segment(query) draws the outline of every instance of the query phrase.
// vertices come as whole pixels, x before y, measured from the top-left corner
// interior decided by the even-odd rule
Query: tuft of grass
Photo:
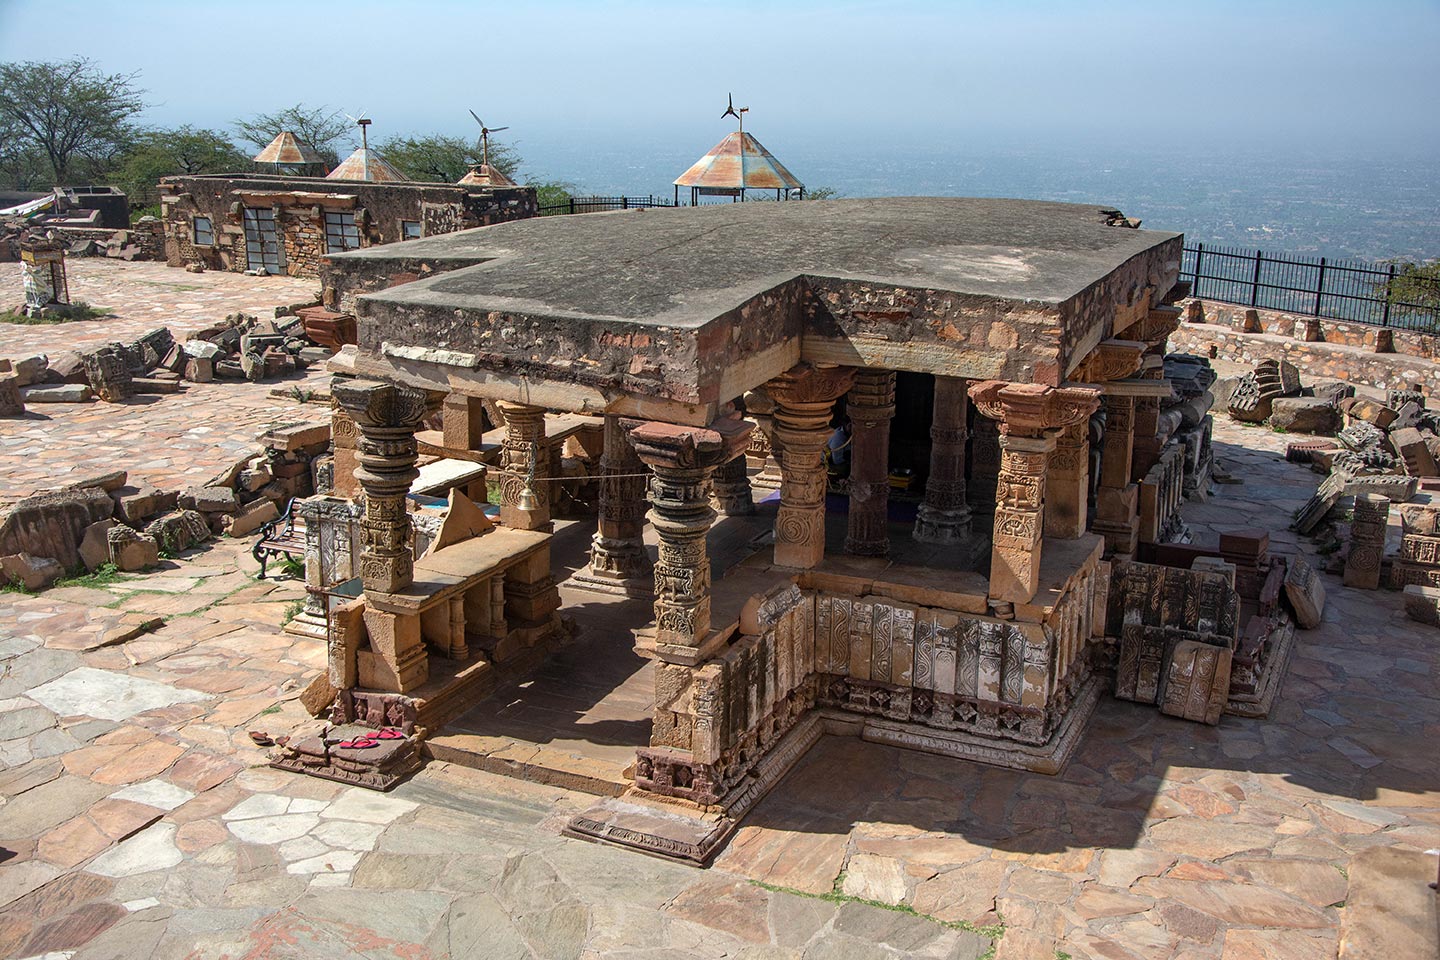
[[[303,578],[305,574],[305,565],[303,560],[294,556],[286,555],[281,560],[280,565],[281,569],[286,575],[296,578]]]
[[[822,895],[766,883],[756,880],[749,880],[751,884],[771,892],[781,893],[838,904],[857,903],[908,915],[935,923],[946,928],[975,933],[995,941],[1003,936],[1005,929],[1004,921],[982,926],[965,921],[948,921],[916,910],[908,904],[892,904],[844,894],[842,888],[846,873],[843,869],[836,878],[831,891]],[[982,958],[993,956],[994,943]]]
[[[283,626],[295,618],[305,607],[305,599],[299,599],[292,602],[286,609],[282,619],[281,625]]]
[[[54,587],[78,587],[101,588],[126,581],[130,579],[127,575],[123,573],[112,563],[107,562],[99,567],[93,572],[85,573],[83,566],[77,566],[72,573],[59,579],[54,583]]]
[[[11,579],[0,584],[0,593],[12,593],[26,595],[34,595],[36,592],[27,587],[24,583],[17,579]]]
[[[112,311],[108,308],[92,306],[84,301],[76,301],[70,304],[70,309],[65,315],[46,318],[28,316],[14,310],[0,311],[0,322],[21,325],[51,325],[64,323],[99,319],[110,315]]]
[[[272,715],[281,712],[282,708],[279,704],[274,704],[261,711],[260,716]]]

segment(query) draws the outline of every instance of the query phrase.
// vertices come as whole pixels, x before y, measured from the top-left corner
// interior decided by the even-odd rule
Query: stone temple
[[[572,821],[568,832],[703,864],[746,812],[824,734],[851,735],[929,753],[1053,774],[1063,768],[1100,696],[1111,693],[1204,723],[1228,713],[1264,715],[1286,662],[1291,625],[1277,602],[1285,564],[1267,557],[1263,535],[1191,547],[1177,508],[1209,483],[1209,363],[1165,350],[1180,319],[1182,235],[1138,229],[1117,211],[1083,205],[992,199],[894,198],[695,207],[528,220],[332,256],[326,297],[357,314],[359,343],[333,361],[336,494],[310,506],[312,586],[324,599],[336,727],[397,725],[409,736],[363,756],[323,739],[292,745],[280,765],[383,788],[422,761],[430,738],[506,676],[533,669],[576,632],[598,629],[562,602],[560,587],[654,600],[650,624],[612,639],[653,659],[653,708],[625,790]],[[562,483],[553,441],[561,434],[595,455],[599,512],[585,567],[558,571],[552,503]],[[456,491],[440,527],[423,524],[413,498],[418,450],[487,468],[500,500],[498,524]],[[774,525],[720,577],[711,573],[720,528],[758,511]],[[845,433],[846,478],[832,477],[826,454]]]

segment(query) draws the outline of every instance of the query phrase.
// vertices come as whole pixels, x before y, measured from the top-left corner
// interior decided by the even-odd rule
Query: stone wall
[[[1427,394],[1440,391],[1440,362],[1434,360],[1440,345],[1434,336],[1411,331],[1257,310],[1262,333],[1242,332],[1247,307],[1203,301],[1205,323],[1184,322],[1170,337],[1170,349],[1249,365],[1268,357],[1288,361],[1310,376],[1334,378],[1379,389],[1403,388],[1417,382]],[[1317,326],[1321,341],[1306,341],[1307,328]],[[1394,352],[1376,352],[1386,347],[1387,337]]]
[[[535,216],[538,211],[535,190],[530,187],[491,188],[439,183],[403,183],[329,180],[322,178],[252,175],[169,177],[161,182],[165,260],[173,267],[199,263],[210,269],[243,272],[249,268],[244,236],[243,207],[273,209],[282,248],[282,268],[290,276],[319,277],[326,253],[325,216],[326,211],[354,212],[361,248],[401,241],[404,222],[419,222],[426,236]],[[194,243],[194,217],[210,217],[215,244],[198,248]]]

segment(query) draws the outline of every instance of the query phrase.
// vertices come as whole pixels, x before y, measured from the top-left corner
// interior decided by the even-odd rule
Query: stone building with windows
[[[419,753],[506,770],[482,751],[502,730],[483,713],[454,737],[441,728],[476,705],[502,675],[530,670],[571,625],[592,637],[586,672],[604,674],[633,647],[647,658],[647,695],[619,682],[591,712],[598,728],[644,732],[607,781],[600,753],[558,776],[611,797],[571,822],[569,833],[704,864],[744,815],[821,735],[850,735],[929,753],[1039,772],[1059,772],[1077,745],[1100,695],[1111,694],[1201,722],[1266,713],[1286,667],[1292,627],[1275,599],[1286,571],[1258,538],[1234,534],[1216,545],[1188,545],[1178,506],[1209,485],[1209,370],[1203,359],[1165,354],[1179,318],[1181,235],[1141,229],[1112,209],[1060,203],[965,198],[897,198],[680,208],[537,220],[334,256],[326,276],[355,307],[360,341],[333,360],[336,492],[362,501],[353,602],[329,624],[335,723],[399,724]],[[497,525],[469,524],[463,499],[451,503],[469,533],[423,551],[408,494],[420,449],[489,464],[501,497]],[[561,479],[547,450],[580,419],[600,434],[598,514],[591,533],[551,515]],[[322,738],[293,746],[280,765],[385,786],[377,766],[403,748],[353,752]],[[630,632],[604,613],[605,596],[650,598],[652,617]],[[826,452],[839,428],[848,435],[848,476],[827,472]],[[565,706],[536,710],[538,729],[572,707],[575,686],[565,686]],[[416,442],[424,418],[443,409],[443,431]],[[552,562],[552,552],[584,543],[589,557]],[[384,290],[382,279],[407,272],[424,277]],[[521,767],[541,767],[539,741]]]
[[[329,254],[536,216],[537,208],[535,189],[521,186],[498,187],[369,179],[343,179],[332,177],[303,177],[268,174],[223,174],[167,177],[160,184],[166,260],[174,268],[197,264],[209,269],[243,272],[256,270],[299,277],[318,277],[321,259]]]

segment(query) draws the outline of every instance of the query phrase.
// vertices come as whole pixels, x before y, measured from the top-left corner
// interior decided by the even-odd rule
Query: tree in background
[[[133,145],[109,176],[114,183],[124,189],[133,206],[143,207],[158,203],[158,181],[165,176],[245,171],[251,168],[251,158],[219,131],[198,129],[187,125],[172,129],[147,130],[137,136]]]
[[[138,74],[103,74],[89,58],[76,58],[58,62],[0,63],[0,168],[33,172],[36,159],[45,165],[41,182],[48,187],[66,185],[78,174],[105,170],[135,135],[130,118],[145,106],[141,90],[134,84]]]
[[[376,145],[380,155],[408,179],[427,182],[455,183],[467,173],[471,166],[480,162],[482,155],[482,144],[478,138],[468,141],[463,138],[436,134],[415,137],[392,136]],[[511,179],[516,179],[521,160],[516,150],[511,146],[491,140],[488,154],[490,164]]]
[[[237,120],[233,124],[241,140],[254,145],[258,150],[264,148],[282,132],[289,131],[316,150],[331,168],[339,163],[338,145],[345,137],[354,132],[354,127],[340,111],[328,111],[324,106],[312,108],[302,103],[273,113],[256,115],[247,120]]]
[[[1440,259],[1420,264],[1407,261],[1394,261],[1396,275],[1378,283],[1376,295],[1389,301],[1392,318],[1411,316],[1427,321],[1431,328],[1440,327]]]

